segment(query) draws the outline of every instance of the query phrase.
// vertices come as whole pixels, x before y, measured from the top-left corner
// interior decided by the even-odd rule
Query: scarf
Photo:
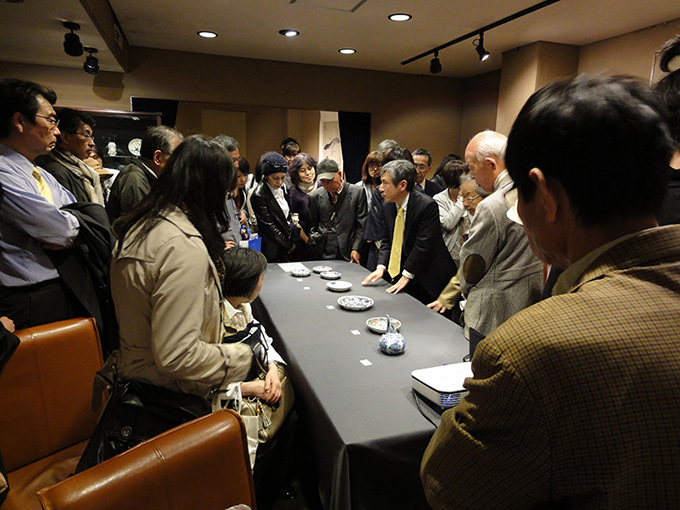
[[[297,186],[302,191],[306,194],[308,195],[317,188],[317,183],[318,182],[314,181],[310,183],[305,183],[301,181],[300,181]]]
[[[91,202],[97,203],[103,206],[104,202],[103,193],[99,175],[96,171],[74,155],[63,149],[56,147],[50,152],[50,157],[64,166],[82,181],[89,198]]]

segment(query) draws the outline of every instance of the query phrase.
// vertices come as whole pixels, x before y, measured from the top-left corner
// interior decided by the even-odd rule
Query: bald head
[[[488,192],[494,192],[494,182],[497,176],[506,169],[505,162],[505,150],[507,142],[507,137],[500,133],[492,131],[483,131],[474,136],[467,145],[465,152],[465,160],[471,172],[472,176],[483,189]]]

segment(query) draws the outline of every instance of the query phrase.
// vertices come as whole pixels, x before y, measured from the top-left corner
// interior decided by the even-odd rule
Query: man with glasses
[[[133,159],[130,164],[123,168],[112,185],[106,208],[111,222],[129,211],[149,193],[151,186],[162,172],[171,154],[184,138],[179,132],[167,126],[155,126],[148,129],[143,136],[140,151],[140,157]]]
[[[428,196],[433,197],[437,194],[443,191],[443,188],[435,182],[427,179],[426,176],[431,170],[432,158],[431,153],[425,149],[416,149],[412,154],[413,160],[416,167],[416,189],[423,192]]]
[[[39,156],[53,149],[60,133],[58,120],[52,105],[57,101],[55,91],[41,85],[16,79],[0,80],[0,182],[3,192],[0,204],[0,316],[10,316],[18,329],[79,316],[80,310],[74,295],[66,288],[48,254],[49,250],[59,250],[71,245],[79,233],[79,224],[74,216],[60,208],[75,201],[73,195],[61,186],[52,175],[32,163]]]
[[[72,109],[64,108],[58,112],[60,130],[55,148],[49,154],[41,156],[36,160],[37,164],[45,169],[54,176],[56,180],[73,194],[77,202],[92,202],[104,205],[103,193],[99,175],[96,170],[85,163],[95,146],[93,134],[94,120],[90,116]]]

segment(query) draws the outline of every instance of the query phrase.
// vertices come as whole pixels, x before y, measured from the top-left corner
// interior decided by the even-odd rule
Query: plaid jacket
[[[677,508],[680,504],[680,225],[644,231],[610,248],[592,262],[566,294],[554,296],[515,315],[478,346],[473,361],[474,377],[465,382],[470,394],[455,408],[446,412],[422,459],[421,476],[428,500],[434,508]]]

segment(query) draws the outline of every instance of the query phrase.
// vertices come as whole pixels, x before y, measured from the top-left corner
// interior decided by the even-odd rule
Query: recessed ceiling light
[[[196,33],[200,36],[200,37],[210,39],[218,37],[218,34],[214,32],[210,31],[200,31]]]
[[[388,18],[392,21],[398,22],[402,22],[410,20],[413,17],[409,14],[405,13],[395,13],[388,16]]]
[[[343,54],[348,55],[356,53],[356,50],[352,48],[343,48],[338,50],[339,52],[339,53]]]
[[[280,34],[286,37],[294,37],[300,35],[299,31],[292,29],[281,29],[283,30],[279,30],[279,34]]]

